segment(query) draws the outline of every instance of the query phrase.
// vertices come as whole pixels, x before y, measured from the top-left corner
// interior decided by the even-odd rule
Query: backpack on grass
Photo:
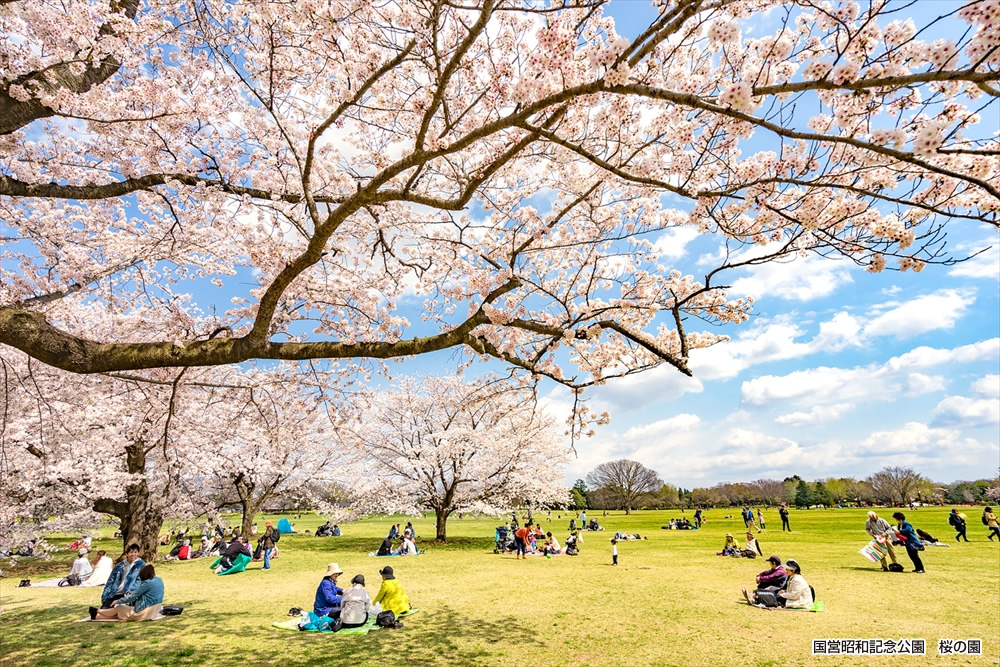
[[[897,563],[892,563],[888,565],[889,572],[904,572],[904,569],[902,565]]]

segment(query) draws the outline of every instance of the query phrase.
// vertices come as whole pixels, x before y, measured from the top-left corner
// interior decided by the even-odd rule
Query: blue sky
[[[718,483],[798,474],[808,479],[842,476],[863,477],[886,465],[907,465],[937,481],[994,477],[1000,464],[1000,256],[995,229],[960,222],[949,228],[949,247],[959,257],[990,247],[976,259],[952,267],[929,266],[922,272],[870,274],[846,262],[811,257],[786,264],[759,267],[729,275],[733,298],[751,293],[757,301],[751,322],[728,330],[733,340],[692,354],[693,379],[665,367],[588,391],[590,408],[610,411],[613,422],[577,445],[578,457],[568,466],[566,480],[570,483],[607,459],[633,458],[658,471],[667,482],[690,488]],[[680,236],[662,238],[678,268],[696,275],[718,249],[718,240]],[[654,16],[647,1],[614,1],[609,9],[623,35],[633,37]],[[542,387],[545,401],[561,420],[570,407],[569,393],[550,383]],[[452,357],[444,354],[408,363],[404,369],[422,372],[447,365]],[[760,35],[770,31],[766,15],[750,28]]]

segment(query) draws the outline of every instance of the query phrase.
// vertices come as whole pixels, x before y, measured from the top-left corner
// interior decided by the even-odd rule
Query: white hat
[[[78,550],[78,554],[79,556],[83,556],[89,553],[89,549],[85,547],[83,547]]]
[[[875,511],[869,511],[867,514],[870,519],[874,519],[877,518],[877,515]]]
[[[326,572],[324,577],[332,576],[330,575],[343,573],[343,570],[339,568],[339,565],[335,562],[329,564]]]

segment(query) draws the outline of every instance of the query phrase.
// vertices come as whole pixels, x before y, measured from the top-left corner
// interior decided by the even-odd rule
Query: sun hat
[[[89,553],[90,551],[87,547],[83,547],[78,550],[78,554],[79,556],[83,556]]]
[[[788,568],[792,568],[799,574],[801,574],[801,568],[796,560],[788,559],[785,564],[786,569]]]
[[[769,562],[773,563],[777,566],[782,564],[780,558],[775,555],[771,555],[767,560]]]
[[[869,511],[867,514],[869,518],[873,519],[877,518],[877,513],[874,511]]]
[[[344,571],[338,567],[340,566],[335,562],[329,564],[326,572],[324,576],[325,578],[334,574],[340,574]]]
[[[380,575],[387,579],[394,579],[394,572],[392,566],[386,566],[381,570],[379,572]]]
[[[273,526],[272,521],[269,520],[265,522],[265,526]]]
[[[363,574],[357,574],[352,578],[351,583],[354,584],[359,584],[363,586],[365,585],[365,578]]]
[[[726,537],[730,538],[734,536],[733,535],[732,533],[728,533],[727,532]]]

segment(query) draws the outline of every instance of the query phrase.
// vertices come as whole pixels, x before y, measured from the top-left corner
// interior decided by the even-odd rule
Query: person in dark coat
[[[960,542],[963,537],[967,543],[969,541],[966,534],[967,526],[966,520],[958,513],[957,509],[952,508],[948,520],[950,525],[956,530],[957,534],[956,539]]]
[[[902,542],[910,559],[914,565],[914,573],[924,573],[924,567],[919,552],[925,549],[919,537],[911,524],[905,520],[905,515],[901,512],[895,512],[892,517],[898,521],[897,536]]]
[[[220,565],[216,569],[217,573],[228,570],[233,567],[233,563],[238,556],[242,554],[252,558],[250,550],[245,537],[239,536],[231,542],[224,551]]]

